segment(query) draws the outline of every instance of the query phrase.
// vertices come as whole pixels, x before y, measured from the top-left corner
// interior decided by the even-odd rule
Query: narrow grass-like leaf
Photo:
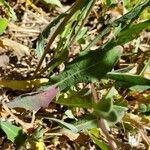
[[[77,119],[79,120],[74,123],[74,124],[79,131],[84,130],[86,130],[94,128],[98,128],[98,121],[96,116],[92,115],[87,115],[89,116],[82,116],[84,117]]]
[[[40,59],[42,55],[43,54],[46,42],[46,39],[50,36],[52,35],[50,34],[53,34],[54,27],[57,26],[66,15],[65,13],[60,15],[49,24],[48,25],[42,32],[39,37],[37,42],[36,51],[37,54]]]
[[[70,124],[58,119],[54,118],[45,117],[43,118],[48,119],[56,122],[60,124],[73,132],[76,133],[78,132],[78,130],[74,125]]]
[[[150,24],[150,20],[146,20],[148,21],[145,21],[141,23],[136,24],[128,26],[127,27],[123,29],[119,32],[118,33],[115,38],[117,39],[113,39],[101,47],[106,50],[118,45],[122,45],[131,41],[139,37],[140,34],[143,30],[148,28]]]
[[[140,13],[142,13],[145,8],[150,6],[150,0],[144,0],[146,1],[140,4],[136,7],[134,8],[130,11],[118,19],[111,24],[114,26],[118,26],[120,23],[125,24],[130,21],[134,21],[138,17]]]
[[[132,70],[135,66],[135,64],[132,64],[127,67],[119,69],[114,72],[119,73],[129,73],[127,72],[131,71],[131,68]]]
[[[104,29],[99,35],[94,38],[84,50],[85,51],[91,50],[89,49],[93,46],[99,41],[106,35],[111,31],[111,27],[108,27]]]
[[[118,44],[116,45],[124,44],[128,42],[133,40],[133,39],[137,38],[142,31],[142,30],[147,29],[150,25],[150,20],[149,20],[133,25],[131,25],[124,29],[118,34],[117,39],[115,42]]]
[[[14,125],[7,121],[1,121],[0,119],[0,127],[6,134],[8,139],[14,143],[18,144],[19,145],[25,141],[26,137],[26,136],[23,132],[21,128]]]
[[[130,86],[139,85],[146,85],[150,86],[150,80],[141,76],[137,75],[133,75],[125,73],[118,73],[114,72],[111,72],[107,73],[106,77],[112,79],[116,80],[117,81],[127,82],[125,83]]]
[[[77,43],[84,44],[85,44],[86,34],[88,30],[88,28],[87,27],[83,27],[80,33],[77,35],[76,40],[77,41],[79,42]]]
[[[16,14],[14,10],[9,4],[6,0],[4,2],[4,6],[7,8],[9,16],[10,17],[12,21],[16,21],[17,19],[17,18]]]
[[[118,19],[113,22],[109,25],[101,32],[100,33],[99,35],[95,37],[93,41],[91,41],[87,47],[86,46],[85,50],[88,50],[94,45],[103,37],[111,31],[112,26],[115,27],[119,26],[120,23],[122,26],[122,28],[128,26],[126,25],[130,23],[130,21],[134,21],[144,9],[150,5],[150,0],[145,0],[145,2],[141,4],[134,8],[130,11]],[[114,43],[114,38],[112,43],[112,41],[108,43],[105,47],[105,50],[112,48],[118,44]]]
[[[71,7],[70,11],[66,16],[55,29],[48,42],[43,53],[43,55],[42,55],[38,65],[36,69],[34,75],[34,79],[37,75],[37,71],[38,72],[42,64],[43,60],[44,60],[46,55],[49,50],[49,47],[50,49],[52,43],[54,42],[55,38],[63,32],[67,24],[72,17],[76,12],[80,10],[90,2],[89,0],[81,0],[83,1],[77,0],[73,6]]]
[[[57,44],[57,49],[56,47],[55,52],[52,60],[47,64],[45,68],[40,71],[39,74],[41,74],[47,70],[49,69],[49,73],[51,73],[55,67],[59,66],[60,64],[68,59],[69,48],[76,39],[79,34],[81,29],[84,24],[85,17],[88,16],[89,13],[96,0],[90,1],[85,0],[85,2],[80,6],[78,6],[82,8],[78,9],[80,8],[77,8],[72,16],[69,21],[68,23],[67,21],[62,25],[64,28],[65,29],[58,34],[60,34],[60,38]],[[67,25],[64,27],[65,23]],[[56,28],[57,30],[57,27]]]
[[[137,91],[140,92],[150,89],[150,85],[134,85],[136,86],[131,86],[129,89],[133,91]],[[125,84],[125,86],[126,86],[126,85]]]

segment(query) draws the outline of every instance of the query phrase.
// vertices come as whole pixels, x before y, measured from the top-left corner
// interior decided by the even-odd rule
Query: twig
[[[34,128],[34,123],[35,117],[33,112],[33,114],[34,118],[33,116],[32,119],[31,123],[27,123],[21,120],[13,114],[6,104],[4,103],[6,102],[2,101],[3,108],[9,113],[12,118],[14,118],[14,120],[22,126],[26,133],[29,129]]]
[[[98,103],[99,99],[98,95],[95,89],[95,85],[92,83],[90,84],[92,93],[94,100],[95,103]]]
[[[10,114],[13,119],[14,117],[14,120],[18,123],[26,130],[30,127],[31,127],[31,124],[27,123],[24,122],[14,115],[11,111],[7,106],[5,103],[6,102],[2,102],[3,108]]]
[[[139,129],[139,134],[140,132],[141,136],[148,146],[149,144],[150,146],[150,141],[149,137],[145,134],[144,135],[144,130],[143,129]]]

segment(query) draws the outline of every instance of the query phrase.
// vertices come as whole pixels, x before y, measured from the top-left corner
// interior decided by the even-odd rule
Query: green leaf
[[[56,5],[57,6],[62,7],[62,5],[60,1],[61,0],[42,0],[48,4]]]
[[[10,122],[6,121],[1,121],[0,119],[0,127],[6,134],[8,139],[14,143],[18,144],[19,145],[25,141],[26,137],[26,136],[23,132],[21,128],[11,124]]]
[[[133,85],[135,86],[131,86],[129,89],[133,91],[143,92],[144,91],[150,89],[150,85]],[[119,83],[123,85],[125,83]],[[128,85],[126,84],[124,85],[128,87]]]
[[[14,9],[10,6],[8,2],[4,1],[4,6],[7,8],[9,15],[13,21],[16,21],[17,19],[16,13],[15,13]]]
[[[102,117],[108,121],[109,125],[112,125],[120,121],[124,115],[124,114],[127,109],[126,107],[115,105],[113,105],[113,97],[118,94],[117,90],[113,87],[112,87],[104,98],[102,99],[101,100],[99,103],[94,104],[93,109],[94,109],[94,113],[99,116]]]
[[[91,139],[93,140],[95,144],[99,146],[101,149],[102,150],[110,150],[109,146],[103,141],[99,139],[92,135],[90,135]]]
[[[95,37],[93,41],[91,41],[89,45],[85,48],[85,50],[89,50],[91,47],[92,46],[96,44],[100,39],[101,41],[101,38],[109,32],[111,31],[112,27],[118,27],[121,23],[122,28],[128,26],[126,25],[131,23],[129,22],[132,22],[138,17],[141,12],[143,12],[144,9],[150,5],[150,0],[145,0],[145,2],[142,2],[144,3],[138,5],[138,6],[134,8],[130,11],[121,17],[110,24],[101,32],[100,33],[99,35]],[[108,42],[107,44],[103,46],[106,49],[104,50],[110,49],[117,45],[119,43],[115,43],[113,38],[112,41]]]
[[[126,111],[127,111],[127,107],[123,107],[118,105],[114,105],[113,104],[112,109],[116,112],[117,118],[116,122],[114,122],[114,124],[118,122],[121,121],[124,116]],[[111,123],[108,124],[111,125]]]
[[[109,146],[107,145],[109,144],[107,144],[102,140],[99,138],[99,130],[97,129],[92,129],[92,130],[88,132],[90,137],[96,145],[97,145],[103,150],[110,150]]]
[[[0,3],[3,4],[4,4],[4,1],[6,0],[0,0]]]
[[[59,90],[65,89],[65,88],[76,84],[79,83],[85,82],[86,83],[98,81],[105,76],[107,72],[111,71],[121,55],[122,51],[122,47],[118,46],[119,47],[116,47],[107,51],[98,50],[94,51],[90,51],[81,54],[70,63],[69,62],[67,66],[66,64],[66,68],[60,75],[52,77],[51,77],[50,81],[53,83],[56,83],[56,87],[57,86],[61,89]]]
[[[103,99],[99,101],[101,102],[94,104],[94,111],[100,112],[98,111],[102,112],[100,111],[106,112],[106,113],[111,111],[112,105],[113,105],[112,100],[111,98],[106,98],[108,99]]]
[[[131,20],[133,22],[136,18],[137,20],[137,16],[138,17],[140,13],[142,13],[145,8],[148,7],[149,7],[150,3],[150,0],[144,0],[146,1],[140,4],[136,7],[134,8],[130,11],[118,19],[113,22],[112,25],[114,26],[118,26],[120,23],[125,24]]]
[[[4,18],[3,20],[1,17],[0,22],[0,35],[3,34],[8,25],[8,20]]]
[[[148,20],[143,22],[142,22],[138,24],[128,26],[128,27],[124,29],[118,34],[117,38],[118,39],[114,42],[118,44],[115,45],[121,45],[133,40],[133,39],[137,38],[142,31],[143,30],[149,27],[150,25],[150,20]]]
[[[143,113],[147,111],[147,106],[146,105],[142,103],[142,104],[139,105],[139,111]]]
[[[37,128],[34,132],[33,134],[32,132],[32,138],[35,140],[43,139],[44,134],[44,130],[41,126]]]
[[[141,23],[128,26],[120,31],[121,32],[118,32],[115,38],[117,39],[112,38],[109,42],[102,46],[102,48],[106,50],[118,45],[122,45],[131,41],[137,38],[138,38],[138,37],[143,30],[148,28],[150,24],[150,20],[146,20],[148,21],[145,21]]]
[[[114,96],[118,94],[118,92],[112,85],[111,89],[110,89],[105,97],[105,99],[112,99],[113,97]]]
[[[68,94],[67,98],[64,98],[64,95],[61,95],[55,103],[68,106],[71,107],[78,107],[87,108],[91,108],[92,106],[92,102],[91,95],[84,95],[87,93],[83,93],[87,91],[84,90],[83,92],[83,90],[78,92],[72,91],[68,91],[67,94]]]
[[[116,122],[117,120],[117,115],[115,110],[113,109],[112,108],[113,105],[112,98],[110,98],[104,99],[106,98],[102,99],[99,103],[95,103],[93,106],[94,111],[95,115],[103,118],[107,120],[108,121],[112,122]]]
[[[91,129],[94,128],[98,128],[98,121],[96,116],[92,115],[87,115],[89,116],[82,116],[84,117],[77,119],[79,120],[74,123],[74,124],[78,130],[78,131]]]
[[[33,111],[33,109],[36,113],[40,108],[43,108],[48,107],[49,104],[58,93],[59,91],[59,89],[53,86],[51,87],[45,91],[34,92],[26,94],[19,96],[10,102],[7,103],[7,106],[10,108],[23,108],[27,110]]]
[[[137,75],[128,74],[126,73],[122,73],[111,72],[107,73],[106,77],[117,81],[121,81],[125,83],[122,85],[125,85],[129,87],[131,87],[135,85],[146,85],[150,87],[150,80],[141,76]]]
[[[116,111],[112,109],[108,112],[100,111],[102,110],[95,109],[94,112],[97,116],[101,117],[110,122],[115,123],[117,122],[118,118]]]
[[[88,28],[87,27],[83,27],[81,31],[79,33],[76,38],[76,42],[77,40],[79,44],[85,44],[86,35],[88,30]]]
[[[48,119],[56,122],[60,124],[66,128],[72,131],[72,132],[77,133],[78,131],[78,129],[73,125],[69,123],[67,123],[61,120],[55,118],[45,117],[43,118]]]
[[[36,52],[39,58],[40,59],[43,54],[46,42],[46,39],[50,36],[52,36],[53,32],[51,31],[55,29],[53,28],[56,27],[66,15],[65,13],[64,13],[60,15],[49,24],[48,25],[42,32],[39,37],[37,43],[36,48]]]
[[[59,75],[51,78],[51,80],[57,86],[62,90],[69,86],[75,85],[76,83],[85,82],[85,83],[98,81],[99,80],[104,77],[109,70],[113,70],[112,69],[114,65],[121,55],[122,49],[121,47],[116,47],[112,49],[107,51],[98,51],[100,50],[94,51],[89,51],[85,53],[82,54],[66,66],[66,70]],[[117,120],[117,118],[116,114],[114,110],[111,110],[112,104],[112,100],[104,101],[106,102],[101,102],[101,104],[97,107],[96,108],[97,105],[94,106],[94,111],[100,116],[108,120],[112,121],[112,122]],[[105,110],[102,109],[105,108]]]

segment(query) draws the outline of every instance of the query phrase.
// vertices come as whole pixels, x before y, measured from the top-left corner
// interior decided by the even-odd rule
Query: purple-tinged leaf
[[[22,95],[16,98],[12,101],[6,104],[10,108],[23,108],[27,110],[33,111],[33,109],[36,113],[40,108],[43,108],[48,107],[49,103],[53,100],[56,95],[58,94],[59,90],[57,87],[53,86],[47,90],[39,92],[34,92],[27,94]]]

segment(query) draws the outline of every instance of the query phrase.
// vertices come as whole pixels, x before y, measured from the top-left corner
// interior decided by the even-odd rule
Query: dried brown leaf
[[[5,69],[9,63],[9,57],[8,56],[4,54],[5,55],[0,55],[0,67],[4,68]]]
[[[0,47],[7,48],[5,49],[9,48],[12,52],[13,50],[13,52],[18,58],[19,60],[22,56],[29,55],[30,54],[29,49],[28,47],[17,42],[10,39],[5,39],[7,38],[3,39],[0,39]]]

